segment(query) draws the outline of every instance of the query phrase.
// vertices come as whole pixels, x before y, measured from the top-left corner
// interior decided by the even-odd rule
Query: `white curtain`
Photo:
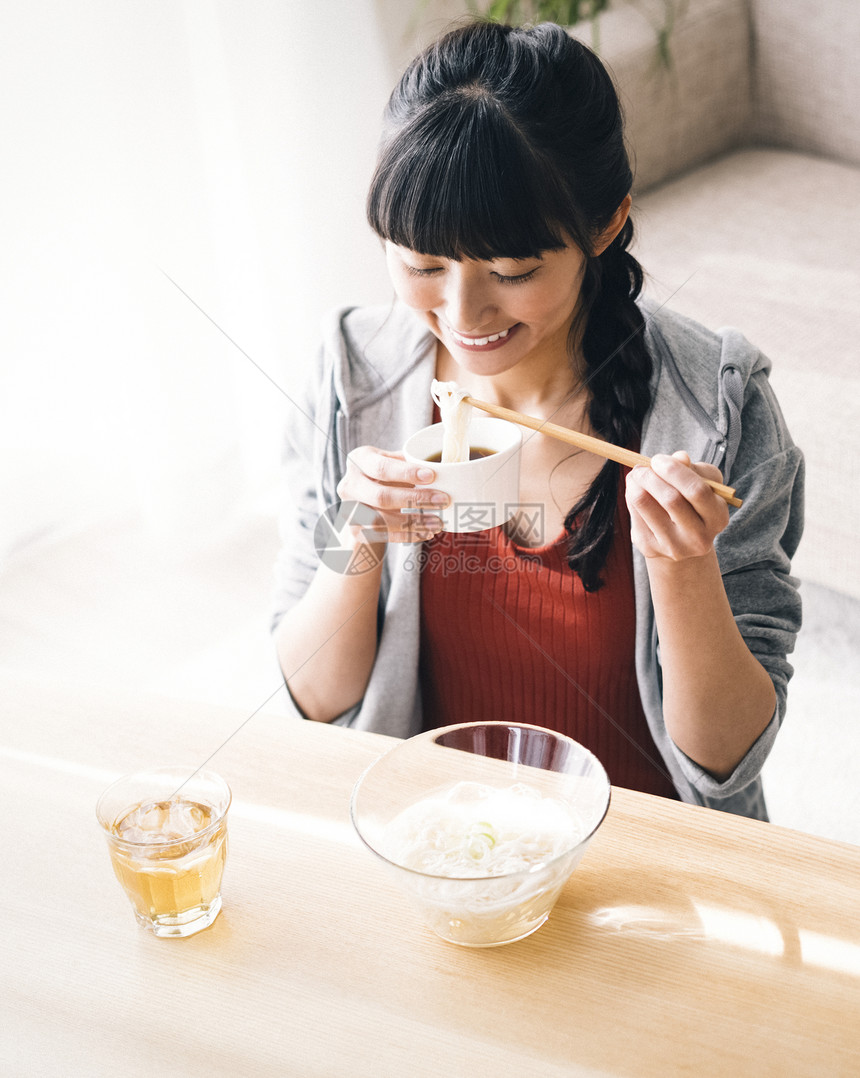
[[[149,528],[208,527],[263,495],[276,481],[284,395],[302,372],[316,347],[320,317],[333,305],[389,301],[390,292],[378,243],[364,223],[363,200],[374,157],[380,115],[395,75],[391,34],[403,34],[371,0],[249,2],[245,0],[29,0],[5,5],[0,50],[2,176],[0,269],[0,556],[40,535],[133,511]]]

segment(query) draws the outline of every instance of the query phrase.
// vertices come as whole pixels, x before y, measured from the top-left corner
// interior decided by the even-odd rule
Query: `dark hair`
[[[524,29],[480,21],[452,31],[422,53],[406,71],[387,104],[382,145],[367,199],[368,222],[381,237],[417,252],[456,259],[528,258],[566,245],[568,235],[586,255],[580,322],[592,425],[601,437],[625,446],[637,439],[650,401],[651,360],[643,338],[644,319],[635,301],[642,288],[642,270],[628,250],[634,232],[630,218],[603,254],[594,255],[594,245],[633,185],[619,103],[611,78],[595,54],[552,22]],[[569,565],[578,572],[587,591],[596,590],[611,544],[621,468],[608,461],[583,497],[566,515]],[[572,350],[579,327],[573,326],[569,343]]]

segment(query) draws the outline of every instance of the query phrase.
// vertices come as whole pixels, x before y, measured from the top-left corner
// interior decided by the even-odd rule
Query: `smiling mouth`
[[[518,327],[519,323],[518,323],[500,332],[481,337],[466,337],[458,333],[449,326],[449,331],[456,343],[465,348],[470,349],[484,348],[490,345],[498,345],[506,342],[506,341]]]

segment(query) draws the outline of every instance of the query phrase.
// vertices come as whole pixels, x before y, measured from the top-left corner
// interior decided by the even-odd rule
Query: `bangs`
[[[566,247],[565,233],[577,240],[580,230],[571,218],[572,198],[548,163],[536,158],[510,118],[488,96],[474,87],[440,97],[405,125],[383,147],[368,195],[367,210],[369,223],[377,234],[397,245],[423,254],[454,259],[533,258],[545,251]]]

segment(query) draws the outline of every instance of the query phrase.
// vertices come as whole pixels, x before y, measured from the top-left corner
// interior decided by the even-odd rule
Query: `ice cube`
[[[199,833],[211,824],[212,810],[207,806],[178,797],[164,801],[143,802],[131,809],[117,824],[115,829],[118,836],[125,841],[137,844],[151,844],[177,841]]]

